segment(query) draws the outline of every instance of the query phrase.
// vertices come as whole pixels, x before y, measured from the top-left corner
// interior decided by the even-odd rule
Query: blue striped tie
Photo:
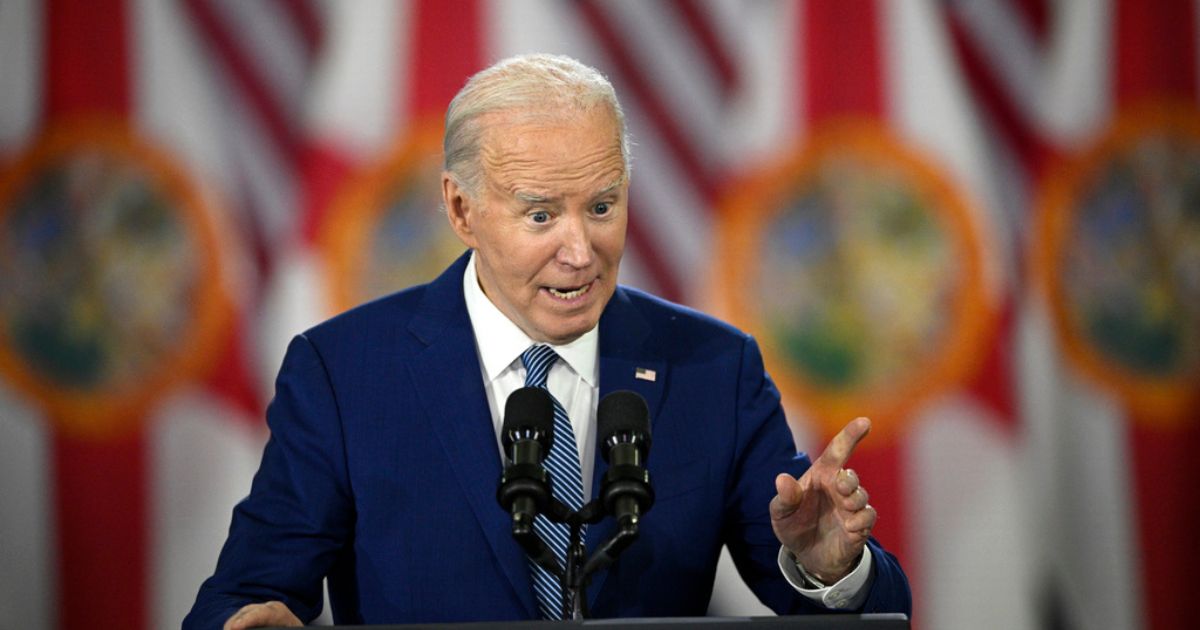
[[[551,477],[552,496],[577,512],[583,505],[581,470],[574,433],[566,412],[558,400],[552,396],[554,413],[554,430],[552,447],[544,463]],[[531,560],[535,588],[541,617],[545,619],[562,619],[562,590],[558,579]],[[526,369],[526,386],[547,389],[547,378],[550,368],[559,357],[549,345],[535,345],[526,350],[520,358]],[[539,514],[534,521],[534,529],[558,558],[561,566],[565,566],[565,559],[570,540],[569,525],[553,522]]]

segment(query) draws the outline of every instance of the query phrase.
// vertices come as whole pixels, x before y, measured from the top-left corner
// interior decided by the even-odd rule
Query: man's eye
[[[605,201],[604,203],[600,203],[595,206],[593,212],[597,215],[604,215],[608,213],[611,209],[611,205]]]
[[[550,217],[549,213],[545,211],[537,211],[530,215],[532,220],[536,223],[545,223],[549,221]]]

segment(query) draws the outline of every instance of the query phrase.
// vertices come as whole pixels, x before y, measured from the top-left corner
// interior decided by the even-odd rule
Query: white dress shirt
[[[464,298],[476,340],[476,347],[501,459],[506,460],[501,439],[503,413],[508,396],[525,385],[525,370],[520,359],[522,353],[536,343],[500,311],[484,293],[478,282],[474,251],[463,277]],[[581,465],[584,502],[590,501],[595,453],[595,422],[598,400],[598,326],[566,345],[551,345],[560,358],[550,368],[546,385],[567,413],[574,432]],[[790,584],[806,597],[832,609],[851,609],[859,607],[865,601],[872,562],[870,549],[866,547],[858,565],[851,573],[835,584],[827,586],[820,584],[796,564],[794,557],[781,546],[779,557],[780,569]]]
[[[467,309],[474,331],[483,380],[502,461],[506,458],[501,440],[504,408],[509,395],[525,386],[525,369],[520,358],[523,352],[536,343],[499,310],[484,293],[478,284],[474,252],[464,275],[464,293]],[[551,345],[560,358],[551,367],[547,377],[547,387],[567,413],[574,433],[581,466],[584,503],[590,501],[595,453],[595,423],[598,401],[598,329],[594,328],[566,345]]]

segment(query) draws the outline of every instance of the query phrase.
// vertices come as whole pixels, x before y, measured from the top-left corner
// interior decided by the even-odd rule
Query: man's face
[[[502,112],[487,115],[481,122],[485,129],[480,157],[484,183],[478,195],[470,198],[448,175],[443,175],[443,193],[452,226],[464,244],[476,250],[477,270],[481,288],[498,309],[535,341],[561,344],[573,340],[594,327],[615,289],[626,229],[628,188],[617,122],[607,109],[599,106],[589,112],[537,119]]]

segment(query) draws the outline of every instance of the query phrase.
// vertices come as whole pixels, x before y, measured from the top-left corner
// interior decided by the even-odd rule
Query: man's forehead
[[[584,110],[574,109],[521,111],[507,110],[486,113],[479,118],[481,152],[495,156],[528,147],[535,141],[575,135],[581,129],[606,128],[601,136],[604,147],[622,154],[622,129],[619,121],[611,111],[603,106]]]
[[[591,110],[560,112],[548,115],[525,115],[509,112],[493,112],[484,119],[480,150],[485,177],[491,186],[521,201],[534,203],[552,201],[564,194],[582,194],[598,196],[617,190],[626,183],[627,175],[619,125],[610,113]]]

